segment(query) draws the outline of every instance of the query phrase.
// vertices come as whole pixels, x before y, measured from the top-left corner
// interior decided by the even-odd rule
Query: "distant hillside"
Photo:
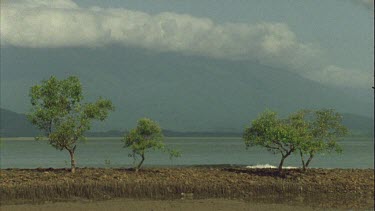
[[[0,108],[1,113],[0,114],[0,137],[30,137],[38,135],[39,131],[28,121],[26,115],[17,113],[9,110]],[[240,133],[220,132],[179,132],[168,130],[163,130],[164,135],[168,137],[216,137],[229,136],[237,137],[242,135]],[[84,135],[91,137],[122,137],[126,133],[125,131],[111,130],[110,131],[100,132],[93,132],[89,131]]]
[[[350,128],[351,135],[356,136],[373,136],[374,132],[374,120],[370,118],[369,118],[359,115],[347,113],[344,113],[343,116],[343,123],[346,127]]]
[[[163,134],[167,137],[241,137],[243,133],[239,132],[199,132],[184,132],[167,130],[163,130]]]
[[[39,134],[38,130],[28,121],[26,115],[22,114],[16,113],[12,111],[0,108],[0,136],[3,137],[30,137],[35,136]]]
[[[163,130],[163,135],[167,137],[241,137],[241,132],[190,132],[173,131],[169,130]],[[93,137],[121,137],[125,135],[127,131],[123,131],[111,130],[112,131],[100,132],[88,132],[87,131],[86,136]]]
[[[21,112],[26,111],[29,104],[28,92],[31,86],[54,75],[61,79],[71,75],[78,76],[82,82],[85,99],[89,102],[100,96],[111,99],[116,109],[105,122],[93,126],[94,131],[118,130],[133,128],[139,118],[147,117],[159,122],[162,127],[175,131],[223,131],[238,132],[261,112],[268,108],[276,111],[284,116],[294,111],[304,108],[308,109],[331,108],[344,113],[352,113],[371,117],[373,104],[372,97],[372,90],[362,90],[342,89],[337,87],[325,85],[304,78],[292,71],[268,66],[256,61],[233,61],[213,59],[207,57],[173,53],[161,53],[150,50],[112,47],[110,49],[102,48],[29,49],[7,48],[1,55],[1,66],[3,71],[1,75],[2,89],[2,107]]]
[[[85,136],[90,137],[120,137],[124,136],[125,132],[123,131],[113,130],[109,130],[111,131],[99,132],[93,132],[89,131],[85,133]]]
[[[39,134],[38,130],[30,123],[28,121],[26,115],[17,113],[4,109],[0,109],[0,137],[30,137],[35,136]],[[351,132],[351,135],[358,136],[372,136],[374,132],[373,129],[374,124],[373,119],[355,114],[345,113],[343,116],[343,124],[349,128]],[[173,131],[167,129],[163,130],[164,135],[168,137],[240,137],[242,132],[242,128],[238,128],[237,132],[227,132],[215,131],[205,132],[183,131]],[[100,132],[93,132],[89,131],[84,135],[91,137],[120,137],[124,135],[125,131],[111,130],[110,131]]]

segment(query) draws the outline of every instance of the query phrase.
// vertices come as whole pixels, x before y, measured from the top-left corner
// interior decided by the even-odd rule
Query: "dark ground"
[[[259,169],[206,167],[204,168],[148,168],[137,173],[130,169],[98,169],[80,168],[75,174],[71,174],[68,169],[35,169],[31,170],[13,169],[1,170],[0,189],[1,203],[3,208],[9,207],[4,205],[70,201],[68,202],[85,200],[96,201],[113,199],[162,200],[168,200],[160,203],[168,205],[176,203],[182,206],[178,200],[183,199],[192,200],[193,204],[201,199],[218,200],[214,198],[234,199],[239,200],[243,203],[259,204],[282,204],[286,206],[300,206],[312,208],[363,209],[374,209],[374,169],[311,169],[304,173],[297,169],[284,170],[284,175],[280,176],[276,169]],[[238,203],[230,199],[229,204]],[[21,209],[22,205],[16,205]]]

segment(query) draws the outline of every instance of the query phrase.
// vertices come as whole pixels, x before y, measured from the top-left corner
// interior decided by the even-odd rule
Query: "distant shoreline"
[[[165,137],[165,139],[198,139],[196,138],[203,139],[241,139],[241,137],[205,137],[207,136],[201,137],[193,137],[195,136],[189,137],[181,137],[177,136],[179,137]],[[1,137],[0,140],[25,141],[35,141],[35,137]],[[109,140],[120,140],[124,138],[122,137],[86,137],[86,140],[104,140],[102,139]]]
[[[198,139],[196,138],[203,139],[242,139],[241,135],[237,137],[233,136],[201,136],[203,137],[195,136],[165,136],[165,139]],[[24,141],[28,141],[35,140],[35,137],[1,137],[0,140],[5,140]],[[118,136],[120,137],[114,137],[110,136],[108,137],[86,137],[87,140],[104,140],[102,139],[109,140],[120,140],[124,137]],[[347,136],[349,137],[345,137],[343,141],[345,141],[345,139],[354,139],[352,138],[359,139],[373,139],[373,136]]]

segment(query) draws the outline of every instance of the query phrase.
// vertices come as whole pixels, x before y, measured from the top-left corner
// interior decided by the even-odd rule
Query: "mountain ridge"
[[[100,96],[111,99],[117,109],[104,123],[94,124],[93,129],[97,131],[116,130],[134,127],[138,118],[147,117],[155,120],[167,128],[174,131],[232,131],[245,126],[261,112],[267,108],[274,110],[283,115],[301,109],[333,108],[342,113],[351,113],[367,116],[372,116],[372,102],[368,98],[373,92],[359,91],[328,86],[306,79],[293,72],[263,65],[257,62],[245,61],[230,61],[173,53],[162,53],[139,49],[111,47],[104,49],[65,48],[61,49],[23,49],[12,48],[2,52],[2,77],[1,92],[3,108],[11,108],[17,111],[26,111],[29,104],[28,91],[30,87],[53,75],[62,78],[72,75],[78,76],[83,84],[83,90],[87,100],[91,101]]]

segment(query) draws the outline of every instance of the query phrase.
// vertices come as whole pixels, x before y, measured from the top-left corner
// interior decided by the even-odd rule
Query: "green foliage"
[[[136,166],[136,170],[140,169],[141,165],[142,165],[145,158],[145,153],[151,150],[160,150],[164,152],[168,152],[171,158],[180,156],[180,152],[170,149],[166,148],[163,142],[163,137],[162,130],[159,125],[155,122],[147,118],[143,118],[138,121],[137,126],[135,129],[130,130],[123,140],[125,144],[124,147],[129,148],[133,151],[129,156],[135,159],[139,156],[141,157],[140,163]]]
[[[279,166],[279,171],[282,172],[282,167],[284,160],[294,152],[299,144],[302,140],[301,133],[302,130],[298,127],[294,127],[289,121],[284,119],[280,119],[277,115],[277,113],[269,110],[265,110],[257,119],[253,120],[251,126],[245,129],[243,137],[246,147],[258,146],[265,147],[266,149],[274,154],[281,154],[281,160]]]
[[[304,126],[303,127],[305,131],[304,141],[300,143],[298,148],[300,152],[301,159],[304,171],[307,168],[313,158],[317,153],[328,152],[328,153],[333,152],[341,153],[342,149],[337,142],[349,133],[347,128],[342,124],[342,116],[337,112],[332,109],[322,109],[320,110],[306,110],[300,111],[292,115],[292,117],[298,116],[299,120],[298,121],[302,122]],[[304,156],[308,156],[307,162],[304,161]]]
[[[45,80],[40,84],[31,87],[30,93],[32,109],[28,115],[28,119],[43,132],[52,146],[59,150],[67,149],[71,155],[72,165],[72,171],[74,166],[74,162],[73,157],[77,140],[84,139],[83,133],[90,129],[92,120],[96,120],[103,121],[114,108],[111,101],[100,98],[95,103],[82,103],[83,98],[82,91],[82,85],[77,77],[71,76],[63,80],[59,80],[53,76],[49,80]],[[41,138],[38,136],[37,140]]]
[[[342,150],[336,141],[348,134],[348,129],[341,124],[342,120],[342,116],[338,113],[331,109],[322,109],[320,110],[301,110],[292,114],[287,119],[279,119],[276,112],[270,111],[268,110],[264,112],[256,119],[252,123],[251,127],[246,128],[243,135],[246,147],[259,146],[264,147],[269,151],[276,154],[280,153],[282,157],[279,166],[279,171],[281,171],[284,159],[295,152],[299,152],[304,170],[307,168],[314,156],[318,153],[334,151],[340,153]],[[306,155],[308,158],[307,162],[303,159]]]

